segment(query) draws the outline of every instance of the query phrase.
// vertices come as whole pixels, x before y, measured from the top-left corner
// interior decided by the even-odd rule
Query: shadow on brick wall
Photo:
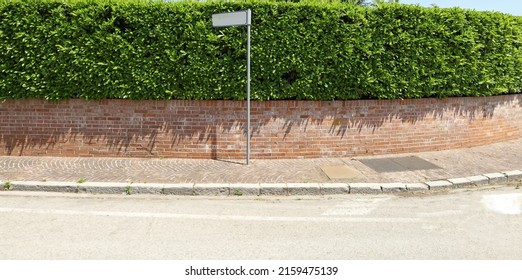
[[[350,133],[359,133],[363,131],[374,133],[386,124],[409,124],[413,127],[419,123],[426,123],[427,120],[452,122],[459,119],[474,120],[492,120],[496,114],[504,115],[509,112],[496,112],[498,106],[506,110],[510,108],[519,108],[518,114],[522,108],[522,99],[517,94],[492,97],[458,98],[434,99],[392,100],[335,101],[330,102],[316,103],[308,107],[305,102],[296,102],[290,117],[286,117],[283,127],[286,137],[294,128],[301,128],[304,132],[311,126],[324,126],[325,123],[329,125],[328,133],[342,138]],[[522,124],[521,116],[518,116],[518,120],[514,120],[518,125]]]
[[[218,158],[240,158],[245,154],[245,103],[241,101],[153,101],[109,100],[95,101],[73,100],[58,102],[50,102],[39,100],[11,100],[0,104],[0,143],[3,147],[3,155],[95,156],[153,157]],[[391,135],[394,127],[408,130],[412,133],[421,133],[432,125],[445,125],[461,121],[489,120],[495,122],[499,118],[511,118],[512,126],[522,130],[521,110],[522,100],[518,94],[492,97],[403,100],[321,101],[272,101],[252,103],[252,140],[259,148],[254,153],[269,153],[276,148],[302,142],[328,139],[342,142],[348,136],[364,137],[378,134]]]

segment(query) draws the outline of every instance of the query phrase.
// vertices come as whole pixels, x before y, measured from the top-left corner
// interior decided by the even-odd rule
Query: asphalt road
[[[479,189],[468,189],[428,195],[354,195],[323,197],[192,197],[124,195],[91,195],[15,192],[0,192],[0,260],[34,259],[137,259],[141,260],[156,259],[323,259],[327,260],[378,259],[522,259],[522,190],[512,186],[498,186]]]

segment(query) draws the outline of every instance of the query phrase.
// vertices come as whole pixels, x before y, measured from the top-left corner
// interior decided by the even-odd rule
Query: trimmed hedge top
[[[138,99],[244,99],[246,80],[246,33],[244,27],[212,29],[211,14],[218,12],[252,9],[252,98],[259,100],[286,99],[322,100],[375,98],[388,99],[463,96],[484,96],[520,92],[522,88],[522,18],[494,12],[481,12],[459,9],[424,8],[410,5],[387,5],[371,8],[338,3],[237,2],[169,3],[142,1],[13,1],[1,0],[0,5],[0,99],[23,98],[41,98],[56,100],[72,98],[95,99],[117,98]]]

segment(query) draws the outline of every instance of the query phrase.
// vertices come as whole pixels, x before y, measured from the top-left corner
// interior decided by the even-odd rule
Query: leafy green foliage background
[[[80,1],[16,1],[0,0],[0,99],[39,98],[54,100],[73,98],[94,99],[120,98],[133,99],[244,99],[246,80],[246,27],[212,28],[211,15],[218,12],[252,9],[252,98],[259,100],[288,99],[321,100],[376,98],[385,99],[462,96],[483,96],[520,92],[522,88],[522,18],[493,12],[481,12],[459,9],[424,8],[410,5],[381,5],[377,8],[363,7],[341,3],[245,1],[241,2],[168,3],[145,1],[116,1],[102,0]]]

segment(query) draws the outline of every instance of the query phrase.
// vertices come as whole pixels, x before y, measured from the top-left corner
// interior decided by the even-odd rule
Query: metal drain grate
[[[376,159],[364,159],[358,160],[362,163],[374,170],[381,173],[390,172],[399,172],[419,170],[438,169],[442,168],[432,163],[418,157],[414,156],[410,156],[408,157],[380,158]]]

